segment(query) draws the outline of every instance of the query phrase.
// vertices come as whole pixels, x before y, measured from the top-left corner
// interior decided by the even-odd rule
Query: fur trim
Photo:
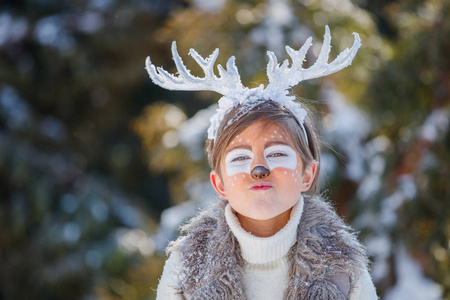
[[[362,271],[367,268],[367,259],[364,249],[357,240],[351,229],[339,218],[330,205],[317,197],[305,199],[304,210],[297,231],[297,241],[292,247],[288,255],[290,262],[289,284],[283,299],[298,299],[323,300],[334,299],[343,300],[347,298],[330,279],[339,274],[348,274],[351,290]],[[238,242],[232,233],[224,217],[224,210],[226,202],[222,200],[199,214],[183,227],[182,231],[185,235],[169,245],[168,254],[174,250],[182,252],[183,264],[181,272],[180,293],[187,299],[245,299],[245,293],[243,283],[243,267],[244,263]]]

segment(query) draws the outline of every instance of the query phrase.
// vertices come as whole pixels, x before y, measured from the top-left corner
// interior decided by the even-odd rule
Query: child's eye
[[[249,159],[249,157],[245,156],[240,156],[235,158],[234,158],[230,161],[233,162],[238,162],[243,161]]]
[[[272,153],[267,156],[269,157],[284,157],[288,156],[286,153],[278,152],[274,153]]]
[[[244,149],[237,149],[228,153],[224,161],[228,164],[242,165],[245,164],[253,159],[253,154],[250,150]]]

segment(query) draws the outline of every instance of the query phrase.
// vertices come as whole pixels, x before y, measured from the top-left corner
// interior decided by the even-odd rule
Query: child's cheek
[[[300,186],[302,181],[302,167],[301,162],[298,162],[294,169],[282,168],[276,168],[271,172],[278,173],[281,177],[285,178],[283,179],[291,184],[295,184]]]
[[[280,175],[283,179],[284,180],[291,183],[296,183],[300,182],[301,178],[301,169],[297,168],[292,170],[290,169],[283,168],[279,168],[272,171],[272,172],[280,174]]]
[[[238,173],[240,174],[235,174],[231,176],[226,176],[225,179],[225,186],[228,190],[232,191],[236,188],[238,188],[242,183],[243,185],[243,181],[249,177],[251,175],[244,173]]]

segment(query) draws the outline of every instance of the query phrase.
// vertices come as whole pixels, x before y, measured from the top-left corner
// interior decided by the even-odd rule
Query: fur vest
[[[348,274],[351,290],[362,271],[367,269],[367,259],[364,248],[359,243],[349,227],[339,218],[330,205],[318,197],[305,198],[304,209],[297,230],[297,240],[288,253],[290,264],[288,288],[285,292],[284,299],[329,300],[333,299],[344,300],[349,295],[344,295],[330,279],[338,274]],[[240,252],[239,243],[232,233],[225,219],[224,210],[226,203],[222,200],[202,212],[186,225],[182,227],[182,231],[185,235],[169,245],[168,253],[175,250],[182,253],[181,279],[179,293],[186,299],[245,299],[245,293],[243,283],[244,262]]]

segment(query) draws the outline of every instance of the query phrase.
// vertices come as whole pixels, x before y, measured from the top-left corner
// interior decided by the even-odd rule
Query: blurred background
[[[170,44],[175,39],[186,66],[197,76],[203,76],[201,70],[187,54],[192,47],[205,57],[220,47],[219,63],[223,65],[234,54],[245,86],[253,87],[266,83],[267,50],[273,51],[280,60],[287,57],[283,45],[299,48],[310,35],[314,44],[308,53],[306,67],[314,62],[320,49],[326,23],[330,26],[332,38],[331,59],[353,42],[352,31],[361,34],[362,46],[351,67],[334,75],[301,83],[293,92],[315,112],[324,144],[322,158],[322,191],[336,206],[339,213],[357,230],[371,257],[373,278],[382,299],[450,299],[450,133],[449,129],[450,49],[450,9],[448,0],[385,0],[379,1],[357,0],[130,0],[2,0],[0,4],[0,300],[34,299],[133,300],[153,299],[165,259],[164,248],[177,234],[177,227],[200,208],[214,200],[203,148],[210,116],[214,113],[219,95],[209,92],[170,92],[152,84],[144,68],[145,58],[150,55],[154,64],[176,73],[171,57]]]

